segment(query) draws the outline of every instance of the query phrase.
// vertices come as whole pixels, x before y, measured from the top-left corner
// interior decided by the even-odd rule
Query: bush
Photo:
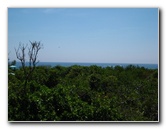
[[[67,67],[57,66],[52,68],[50,67],[36,67],[36,68],[32,76],[32,79],[27,82],[26,86],[24,85],[23,70],[21,68],[15,71],[15,75],[8,75],[8,120],[11,121],[158,121],[158,70],[147,69],[133,66],[129,66],[125,68],[119,66],[113,67],[102,68],[97,66],[93,66],[87,67],[74,65],[76,66]]]

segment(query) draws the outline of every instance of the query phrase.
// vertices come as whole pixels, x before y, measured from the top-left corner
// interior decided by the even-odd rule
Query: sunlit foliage
[[[40,66],[36,67],[31,80],[27,83],[26,92],[24,86],[23,69],[17,69],[14,71],[15,75],[9,74],[8,79],[8,120],[11,121],[158,121],[158,69],[146,69],[142,67],[137,67],[131,65],[125,68],[119,66],[102,68],[94,65],[89,67],[83,66],[76,66],[66,67],[58,66],[54,67],[44,66]]]

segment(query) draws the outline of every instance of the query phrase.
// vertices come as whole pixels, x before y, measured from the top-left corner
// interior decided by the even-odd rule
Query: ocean
[[[103,67],[110,67],[121,66],[125,68],[126,66],[131,65],[142,67],[150,69],[158,69],[158,64],[140,64],[124,63],[83,63],[67,62],[40,62],[36,65],[39,66],[50,66],[52,67],[60,65],[59,66],[69,67],[73,65],[88,66],[95,65]],[[21,63],[19,62],[17,62],[16,65],[17,68],[21,67]],[[26,64],[28,67],[28,62]]]

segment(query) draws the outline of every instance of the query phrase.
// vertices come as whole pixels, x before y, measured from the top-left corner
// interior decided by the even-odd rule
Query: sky
[[[8,57],[10,61],[14,60],[18,61],[15,52],[15,48],[18,48],[19,43],[27,44],[31,45],[29,41],[40,41],[43,45],[43,49],[39,50],[38,58],[40,62],[78,62],[101,63],[129,63],[158,64],[158,48],[159,42],[158,32],[158,8],[8,8]],[[26,56],[28,62],[28,53]]]

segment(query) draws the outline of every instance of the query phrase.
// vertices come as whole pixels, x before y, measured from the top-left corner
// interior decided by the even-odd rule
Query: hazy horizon
[[[83,64],[89,64],[87,63],[92,64],[132,64],[130,65],[135,64],[135,65],[140,64],[146,64],[144,65],[149,64],[154,65],[152,64],[157,65],[159,64],[157,63],[129,63],[131,62],[127,63],[125,63],[117,62],[119,63],[115,62],[53,62],[49,61],[51,62],[45,61],[40,61],[36,64],[43,63],[76,63],[80,64],[78,63]],[[18,60],[17,59],[16,63],[20,63],[20,64],[22,63]],[[26,63],[28,64],[30,62],[27,61]],[[12,62],[11,60],[10,62]]]
[[[30,42],[28,41],[41,41],[44,47],[39,51],[38,58],[40,62],[61,62],[104,63],[113,63],[158,64],[158,8],[8,8],[8,49],[9,57],[10,61],[14,60],[18,61],[16,57],[14,48],[17,48],[20,42],[25,44]]]

